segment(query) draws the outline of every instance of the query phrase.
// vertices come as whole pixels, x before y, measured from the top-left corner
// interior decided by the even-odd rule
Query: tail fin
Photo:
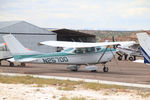
[[[7,46],[10,51],[12,55],[16,55],[21,54],[31,53],[32,51],[27,50],[14,36],[10,34],[11,35],[7,35],[3,36],[4,41],[6,42]]]
[[[148,34],[146,33],[138,33],[137,35],[139,43],[141,47],[141,52],[143,53],[144,59],[144,63],[150,63],[150,38]]]

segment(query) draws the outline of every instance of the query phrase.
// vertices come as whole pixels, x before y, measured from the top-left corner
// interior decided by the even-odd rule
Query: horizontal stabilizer
[[[13,62],[29,62],[37,60],[37,58],[27,58],[21,59],[16,61],[14,58],[9,58],[11,59],[7,59],[8,61]]]

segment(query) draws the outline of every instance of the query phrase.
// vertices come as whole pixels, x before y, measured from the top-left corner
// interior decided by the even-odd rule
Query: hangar
[[[96,35],[86,33],[77,31],[76,30],[66,29],[54,29],[56,30],[51,30],[51,31],[56,33],[57,35],[57,41],[68,41],[83,42],[96,42]]]
[[[0,22],[0,43],[3,43],[4,42],[2,36],[7,34],[11,34],[10,33],[14,35],[24,46],[32,50],[46,53],[51,52],[57,51],[55,50],[57,49],[53,47],[43,46],[45,45],[39,46],[38,44],[39,42],[49,40],[57,40],[57,38],[56,33],[52,32],[47,30],[34,25],[24,21],[3,21],[5,22]]]
[[[37,51],[46,53],[58,51],[57,48],[53,47],[51,47],[43,45],[39,46],[38,43],[44,41],[52,40],[57,41],[55,40],[62,41],[68,41],[85,42],[94,42],[96,41],[95,37],[97,36],[89,34],[73,30],[67,29],[61,29],[49,30],[42,28],[39,27],[29,23],[25,21],[2,21],[4,22],[0,22],[0,44],[3,43],[4,43],[2,36],[8,34],[13,34],[25,47],[30,49],[34,51]],[[12,57],[6,46],[1,48],[0,49],[0,64],[1,66],[1,61],[4,60],[8,59],[8,58]],[[10,66],[13,66],[14,64],[10,62]]]

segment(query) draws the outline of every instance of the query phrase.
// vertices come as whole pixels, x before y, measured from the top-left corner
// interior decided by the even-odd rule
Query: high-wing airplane
[[[147,33],[143,32],[144,33],[137,33],[138,40],[141,48],[141,51],[144,57],[144,63],[150,63],[150,37]]]
[[[132,61],[136,60],[136,57],[143,57],[143,56],[140,49],[140,45],[135,43],[134,43],[132,44],[131,44],[123,46],[117,46],[117,48],[115,48],[119,51],[116,53],[120,56],[118,56],[118,60],[122,60],[122,59],[124,55],[124,57],[126,61],[128,56],[130,57],[128,58],[131,62]]]
[[[123,42],[110,42],[92,43],[87,43],[71,42],[53,41],[48,41],[42,42],[39,44],[49,45],[47,46],[61,47],[68,48],[60,52],[46,53],[42,53],[34,51],[30,51],[25,48],[12,34],[3,36],[5,42],[6,42],[9,49],[14,59],[10,59],[10,61],[23,62],[39,63],[52,64],[67,64],[69,65],[67,68],[73,71],[77,71],[79,69],[80,65],[87,65],[86,68],[87,70],[94,71],[98,70],[98,67],[92,64],[96,64],[100,63],[104,65],[103,70],[104,72],[108,72],[108,67],[105,66],[105,64],[113,59],[116,52],[116,50],[112,48],[108,47],[111,45],[119,45],[117,44],[124,45],[130,43],[134,42],[133,41]]]

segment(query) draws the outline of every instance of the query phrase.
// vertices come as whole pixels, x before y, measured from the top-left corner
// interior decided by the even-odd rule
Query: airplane
[[[72,42],[54,41],[48,41],[40,42],[41,45],[46,45],[55,47],[59,47],[68,48],[60,52],[44,53],[39,52],[35,51],[28,50],[12,35],[10,34],[8,35],[3,36],[4,41],[6,42],[7,46],[11,53],[13,57],[12,59],[8,59],[12,62],[14,61],[19,62],[25,62],[35,63],[54,64],[65,64],[69,65],[67,68],[73,71],[78,71],[78,70],[80,67],[80,65],[87,65],[86,68],[88,70],[94,72],[98,70],[98,66],[95,66],[95,64],[99,64],[99,63],[103,65],[103,72],[108,72],[109,69],[107,68],[105,64],[113,59],[116,52],[116,49],[112,48],[110,48],[110,45],[119,45],[117,44],[124,45],[129,43],[133,43],[133,41],[121,42],[108,42],[94,43],[90,43]]]
[[[127,58],[131,61],[135,61],[136,59],[136,57],[143,57],[143,56],[140,49],[140,45],[135,42],[132,42],[132,43],[121,45],[117,45],[113,47],[117,49],[116,55],[117,53],[118,55],[118,59],[120,62],[123,58],[124,55],[124,59],[127,60]],[[112,41],[115,42],[115,38],[116,37],[112,36]]]
[[[0,43],[0,65],[2,65],[2,62],[3,60],[8,61],[6,60],[12,58],[12,56],[10,52],[9,52],[7,47],[6,44],[7,43]],[[11,62],[9,62],[11,67],[13,65],[15,65]]]
[[[15,64],[7,59],[13,58],[13,57],[10,52],[8,48],[6,43],[0,43],[0,67],[2,65],[2,61],[7,61],[8,62],[10,67],[13,67],[14,65]],[[21,66],[26,66],[26,64],[24,63],[20,63]],[[31,49],[27,48],[25,48],[29,50]]]
[[[138,33],[136,34],[138,38],[139,43],[141,48],[141,51],[144,57],[144,63],[145,63],[149,64],[150,62],[150,37],[147,33],[143,32],[144,33]]]
[[[119,55],[118,58],[118,60],[122,60],[122,59],[124,55],[124,59],[127,60],[128,55],[130,57],[128,59],[131,61],[135,61],[136,59],[136,57],[143,57],[143,53],[142,55],[140,48],[140,45],[136,43],[132,43],[134,44],[131,44],[123,46],[117,46],[116,49],[118,50],[117,54]]]

